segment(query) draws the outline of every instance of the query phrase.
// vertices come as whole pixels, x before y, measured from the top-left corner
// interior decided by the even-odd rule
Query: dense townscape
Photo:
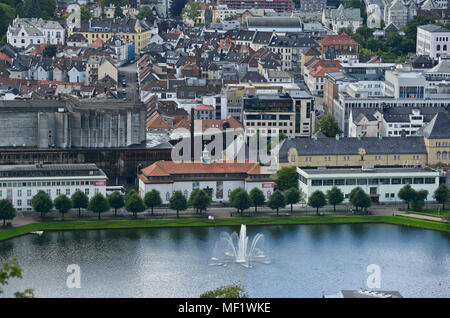
[[[241,216],[254,210],[254,215],[295,215],[311,209],[313,216],[327,215],[395,217],[396,212],[405,214],[404,219],[427,222],[448,232],[448,202],[450,189],[450,7],[447,0],[251,0],[41,0],[0,0],[0,216],[5,231],[31,223],[68,214],[75,219],[94,213],[91,221],[119,218],[125,213],[151,219],[156,215],[170,219],[194,217],[202,221],[208,211],[209,220]],[[342,291],[341,297],[382,297],[358,291]],[[402,297],[397,291],[385,297]]]

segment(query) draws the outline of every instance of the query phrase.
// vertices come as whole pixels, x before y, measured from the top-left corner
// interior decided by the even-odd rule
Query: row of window
[[[406,159],[405,157],[401,157],[400,155],[393,155],[393,160],[399,160]],[[380,161],[382,160],[382,156],[380,155],[376,155],[372,158],[376,161]],[[420,155],[412,155],[412,160],[420,160]],[[350,156],[344,156],[342,157],[343,161],[349,161],[351,160]],[[324,161],[331,161],[331,156],[325,156],[323,157]],[[308,162],[312,161],[312,157],[304,157],[304,161]],[[291,155],[291,162],[296,162],[296,158],[297,159],[295,155]],[[445,153],[445,159],[447,159],[447,154],[445,151],[443,154]],[[366,157],[365,159],[368,160],[370,160]],[[441,157],[437,158],[440,159],[440,158]]]
[[[70,196],[77,191],[82,189],[77,189],[72,193],[70,188],[66,188],[64,192],[62,189],[57,189],[53,192],[52,189],[46,189],[45,191],[50,197],[54,192],[56,196],[63,194],[65,194],[66,196]],[[0,198],[6,197],[7,198],[11,197],[13,194],[13,192],[8,190],[6,191],[0,190]],[[37,194],[37,192],[41,190],[39,189],[33,192],[32,190],[28,189],[26,193],[26,197],[31,197]],[[23,193],[21,189],[16,191],[16,196],[19,197],[23,197]],[[84,192],[84,193],[89,196],[90,194],[90,189],[85,187]],[[94,190],[94,194],[96,194],[100,192],[99,188],[95,188]],[[20,205],[22,204],[17,204]]]
[[[35,181],[33,182],[0,182],[0,186],[4,188],[19,187],[33,187],[64,186],[72,186],[89,185],[93,185],[95,181]]]
[[[336,179],[315,179],[311,180],[311,186],[329,186],[358,185],[387,185],[391,184],[395,185],[402,184],[436,184],[436,178],[423,178],[419,177],[417,178],[358,178]],[[300,176],[300,181],[305,184],[307,184],[307,180],[304,176]]]

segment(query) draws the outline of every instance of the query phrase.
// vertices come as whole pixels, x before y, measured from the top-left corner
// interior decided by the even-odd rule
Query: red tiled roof
[[[333,44],[356,44],[358,43],[354,40],[348,35],[344,33],[343,34],[337,35],[329,35],[327,36],[323,39],[318,42],[320,44],[332,45]]]
[[[208,175],[230,173],[245,173],[253,175],[269,175],[271,174],[257,163],[248,161],[242,162],[212,162],[209,164],[204,164],[200,162],[184,162],[162,161],[158,161],[153,164],[141,170],[143,174],[148,177],[159,176],[170,176],[178,174],[203,174]]]
[[[214,110],[215,108],[213,106],[209,105],[205,105],[201,104],[203,105],[199,105],[193,109],[197,110]]]

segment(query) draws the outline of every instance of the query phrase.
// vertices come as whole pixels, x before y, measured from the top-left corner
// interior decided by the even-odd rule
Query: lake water
[[[381,270],[381,290],[398,290],[404,297],[450,297],[450,235],[442,232],[409,228],[384,224],[329,225],[247,226],[247,232],[250,239],[259,231],[265,235],[265,250],[272,260],[272,264],[255,264],[252,269],[231,263],[227,267],[209,265],[215,244],[221,232],[238,232],[240,227],[163,228],[132,230],[102,230],[46,232],[41,236],[28,235],[0,242],[0,262],[16,256],[23,270],[23,280],[13,279],[4,289],[3,297],[10,296],[16,291],[33,287],[36,297],[197,297],[205,291],[239,281],[245,288],[250,297],[321,297],[322,291],[326,294],[334,294],[343,289],[366,288],[368,264],[377,264]],[[69,264],[79,264],[81,271],[81,289],[69,289],[66,284]]]

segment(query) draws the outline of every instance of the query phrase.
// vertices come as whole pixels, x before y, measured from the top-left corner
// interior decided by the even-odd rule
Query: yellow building
[[[424,140],[428,155],[428,164],[441,164],[450,165],[450,117],[448,112],[438,112],[428,125],[420,130],[420,134],[423,135]]]
[[[73,34],[82,34],[88,41],[90,46],[96,39],[100,39],[105,42],[115,35],[128,39],[134,42],[135,46],[135,54],[139,55],[141,50],[145,48],[149,43],[151,35],[151,27],[144,21],[136,19],[120,18],[116,19],[98,18],[91,18],[90,20],[81,22],[81,28],[75,28],[69,31],[69,37]]]
[[[396,137],[388,137],[380,138],[376,137],[354,138],[329,138],[318,132],[313,138],[297,138],[285,140],[282,145],[279,155],[279,167],[292,166],[363,166],[398,165],[427,164],[427,151],[423,137],[408,137],[404,138]]]

